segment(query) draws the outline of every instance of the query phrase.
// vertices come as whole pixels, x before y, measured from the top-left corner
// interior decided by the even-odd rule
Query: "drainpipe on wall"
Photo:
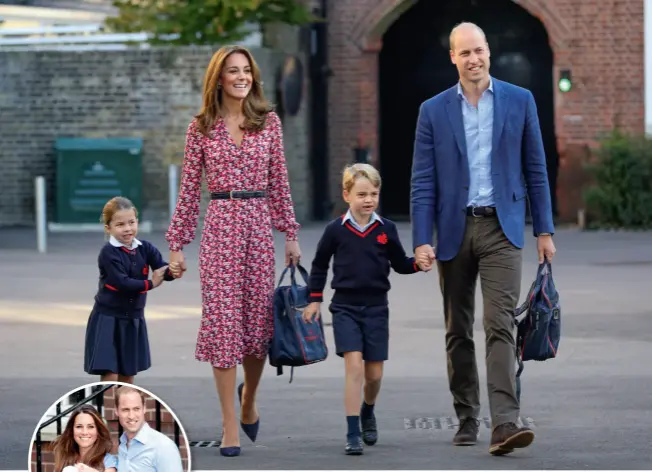
[[[644,98],[644,109],[645,131],[646,135],[652,136],[652,0],[644,0]]]
[[[311,162],[313,199],[313,217],[317,220],[322,220],[330,218],[333,206],[329,193],[329,152],[328,141],[329,137],[328,128],[328,84],[331,73],[328,63],[328,45],[327,0],[320,0],[320,5],[313,13],[324,20],[310,25],[309,57],[311,98],[311,125],[310,129],[311,143]]]

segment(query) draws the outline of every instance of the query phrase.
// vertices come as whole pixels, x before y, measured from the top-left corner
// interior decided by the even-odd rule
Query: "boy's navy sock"
[[[363,401],[362,407],[361,410],[361,416],[363,420],[371,418],[373,414],[375,404],[369,405],[365,402]]]
[[[361,437],[360,422],[360,416],[347,416],[347,426],[348,424],[347,440],[352,439],[355,437]]]

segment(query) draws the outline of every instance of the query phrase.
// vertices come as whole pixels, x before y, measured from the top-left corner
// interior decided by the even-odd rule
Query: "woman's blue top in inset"
[[[106,454],[104,458],[104,469],[115,468],[117,471],[118,460],[117,456],[115,456],[111,454]]]

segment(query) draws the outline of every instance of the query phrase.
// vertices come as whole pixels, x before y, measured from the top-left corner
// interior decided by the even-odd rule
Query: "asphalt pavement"
[[[149,295],[147,315],[154,367],[138,376],[136,382],[156,394],[176,412],[192,443],[193,470],[258,469],[647,469],[652,467],[652,316],[649,295],[652,291],[652,232],[585,232],[562,228],[555,237],[558,253],[552,268],[562,302],[562,338],[558,358],[541,363],[527,362],[523,378],[522,422],[533,427],[537,437],[530,448],[499,458],[488,455],[490,432],[487,419],[481,426],[480,442],[476,447],[458,448],[451,446],[456,421],[447,385],[442,306],[435,272],[405,276],[392,274],[390,358],[376,409],[381,440],[358,458],[343,455],[346,427],[342,397],[343,361],[332,354],[326,362],[296,369],[291,385],[287,374],[278,378],[274,368],[266,369],[259,396],[261,427],[258,441],[253,445],[242,433],[242,456],[222,459],[216,446],[221,426],[219,407],[209,365],[194,361],[194,347],[200,316],[200,299],[197,269],[197,242],[186,250],[190,268],[185,278],[165,285]],[[50,234],[47,254],[37,254],[35,232],[25,229],[0,230],[0,459],[0,469],[26,469],[29,443],[38,419],[63,393],[97,379],[82,372],[84,332],[97,281],[96,256],[104,240],[101,234]],[[305,264],[308,268],[323,225],[311,224],[300,233]],[[529,227],[522,284],[524,295],[536,272],[534,242]],[[484,351],[481,299],[478,293],[475,339],[481,375],[484,380]],[[166,253],[162,232],[140,236],[155,243]],[[400,234],[407,249],[410,245],[409,226],[400,224]],[[483,380],[483,417],[489,417]],[[281,263],[282,237],[278,234],[277,247]],[[331,328],[327,327],[328,343],[333,348]]]

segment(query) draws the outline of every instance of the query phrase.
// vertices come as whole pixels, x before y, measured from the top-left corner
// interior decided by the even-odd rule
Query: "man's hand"
[[[432,265],[436,259],[434,249],[430,244],[426,244],[418,247],[414,250],[415,255],[415,259],[420,269],[425,272],[432,270]]]
[[[312,302],[304,308],[302,317],[305,323],[310,323],[314,320],[319,318],[320,314],[320,308],[321,302]]]
[[[556,252],[556,249],[551,235],[541,235],[537,237],[537,250],[538,254],[539,264],[543,263],[545,258],[550,263]]]
[[[182,278],[183,274],[187,269],[184,255],[182,251],[170,251],[170,255],[169,260],[172,275],[176,278]]]

